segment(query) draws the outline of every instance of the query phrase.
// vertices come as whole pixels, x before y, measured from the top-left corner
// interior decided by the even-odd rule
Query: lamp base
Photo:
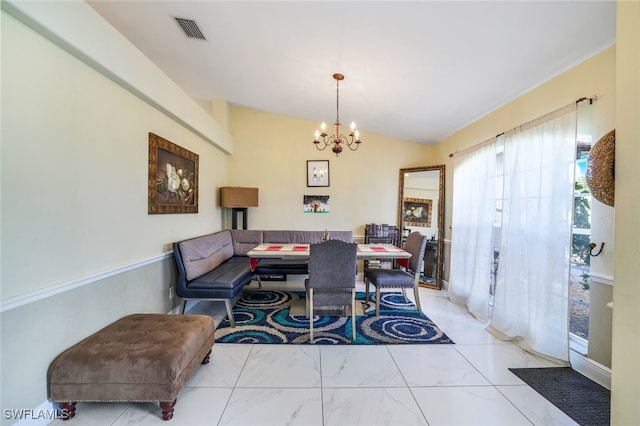
[[[243,227],[242,229],[246,230],[247,228],[247,222],[248,208],[232,208],[232,229],[237,229],[238,223],[238,219],[237,215],[239,212],[242,213],[243,223]]]

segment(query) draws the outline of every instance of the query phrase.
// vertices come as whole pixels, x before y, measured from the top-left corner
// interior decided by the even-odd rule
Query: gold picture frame
[[[199,156],[194,153],[150,132],[149,137],[148,182],[148,214],[169,214],[198,213],[198,196]]]

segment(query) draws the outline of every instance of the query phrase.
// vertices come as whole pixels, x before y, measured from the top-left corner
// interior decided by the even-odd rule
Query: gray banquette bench
[[[254,271],[251,271],[247,253],[256,246],[263,243],[276,244],[309,244],[322,241],[325,231],[277,230],[242,230],[232,229],[173,243],[173,249],[178,271],[176,290],[177,296],[183,299],[181,312],[184,313],[187,300],[198,300],[224,301],[230,325],[235,326],[231,308],[238,298],[244,286],[250,282],[254,276],[258,277],[265,274],[307,274],[307,262],[303,260],[263,259],[259,260]],[[352,231],[329,231],[329,238],[352,242]]]

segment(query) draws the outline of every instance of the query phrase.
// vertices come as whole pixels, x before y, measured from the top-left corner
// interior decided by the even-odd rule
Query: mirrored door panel
[[[418,167],[400,169],[399,180],[398,225],[403,239],[411,232],[419,232],[427,237],[428,241],[424,259],[424,265],[420,286],[438,289],[442,287],[443,244],[444,230],[444,165]]]

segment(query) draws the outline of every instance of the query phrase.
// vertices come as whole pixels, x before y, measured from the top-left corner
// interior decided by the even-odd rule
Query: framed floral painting
[[[431,227],[432,206],[433,200],[428,199],[408,198],[404,198],[403,202],[402,219],[407,226]]]
[[[198,166],[199,156],[153,133],[149,133],[148,184],[148,214],[198,213],[198,179],[199,171]]]

